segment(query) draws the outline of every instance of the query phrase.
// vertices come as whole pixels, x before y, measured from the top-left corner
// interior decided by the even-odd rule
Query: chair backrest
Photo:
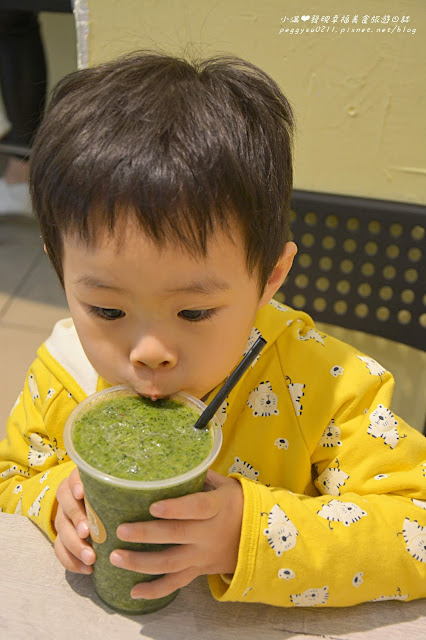
[[[426,207],[402,203],[302,191],[293,191],[291,231],[298,250],[294,265],[276,297],[282,302],[309,313],[315,320],[377,335],[421,349],[426,349],[425,271],[424,266]]]

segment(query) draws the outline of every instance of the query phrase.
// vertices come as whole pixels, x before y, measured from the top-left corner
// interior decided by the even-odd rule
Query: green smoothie
[[[184,473],[195,467],[205,459],[212,446],[212,434],[210,430],[192,428],[200,415],[185,404],[168,399],[153,401],[143,397],[135,396],[124,398],[106,400],[95,408],[88,411],[76,422],[73,440],[76,451],[92,466],[115,477],[145,481],[166,479]]]
[[[99,597],[112,608],[128,613],[147,613],[164,607],[175,598],[178,592],[156,600],[133,600],[129,594],[134,584],[161,578],[114,567],[109,560],[110,552],[119,548],[141,551],[159,551],[168,547],[163,545],[123,542],[116,537],[116,530],[119,524],[153,519],[149,512],[150,505],[155,501],[202,491],[207,470],[219,452],[221,444],[221,427],[214,418],[207,429],[197,430],[193,426],[205,406],[202,402],[185,394],[177,394],[168,399],[153,401],[136,395],[128,387],[114,387],[93,395],[78,405],[69,417],[64,430],[64,442],[70,456],[77,464],[84,487],[86,508],[89,521],[91,543],[96,553],[93,575],[94,584]]]

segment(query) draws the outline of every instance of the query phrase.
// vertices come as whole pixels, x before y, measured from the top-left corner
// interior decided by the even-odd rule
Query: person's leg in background
[[[29,149],[43,115],[46,98],[46,62],[37,14],[32,12],[0,10],[0,86],[7,117],[11,125],[9,132],[2,138],[1,142]],[[31,208],[28,186],[28,178],[29,172],[28,159],[17,156],[9,156],[4,174],[0,181],[0,213],[31,213]]]

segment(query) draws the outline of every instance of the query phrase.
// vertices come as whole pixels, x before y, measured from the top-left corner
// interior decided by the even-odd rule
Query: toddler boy
[[[282,606],[345,606],[376,599],[412,599],[426,596],[426,440],[389,410],[394,378],[376,362],[345,344],[316,330],[310,317],[272,300],[291,267],[297,248],[287,235],[292,178],[292,109],[275,82],[255,66],[235,58],[216,58],[193,64],[161,54],[142,52],[70,75],[58,84],[36,139],[31,162],[32,198],[48,255],[65,290],[72,318],[59,322],[36,356],[8,422],[6,439],[0,444],[0,505],[6,512],[26,514],[54,540],[56,556],[69,570],[89,574],[96,557],[87,539],[89,532],[79,474],[63,449],[62,430],[69,412],[88,395],[114,384],[127,384],[143,395],[157,399],[181,390],[209,402],[250,345],[262,334],[268,344],[220,408],[224,444],[207,481],[213,490],[154,504],[150,509],[156,521],[120,525],[118,538],[136,542],[176,544],[155,554],[116,550],[109,558],[114,565],[163,577],[134,587],[132,597],[149,599],[163,596],[207,573],[213,595],[223,601],[262,602]]]

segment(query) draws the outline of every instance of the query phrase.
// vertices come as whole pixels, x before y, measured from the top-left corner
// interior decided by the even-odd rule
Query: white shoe
[[[2,177],[0,180],[0,215],[13,214],[17,214],[32,215],[32,208],[29,190],[29,186],[27,182],[22,183],[10,184]]]

